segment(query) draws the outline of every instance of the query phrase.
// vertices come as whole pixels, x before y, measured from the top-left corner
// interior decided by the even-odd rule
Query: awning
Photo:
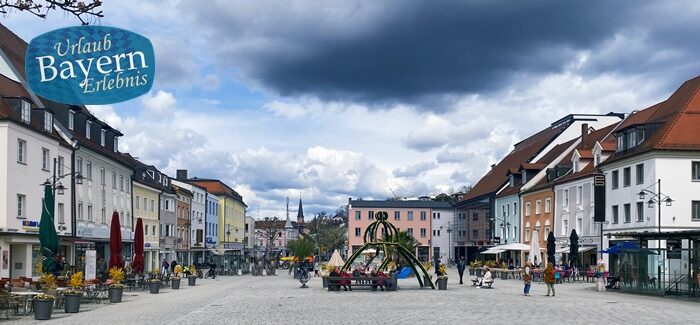
[[[507,251],[503,249],[499,249],[498,247],[493,247],[491,248],[486,250],[480,253],[483,254],[497,254]]]
[[[579,247],[579,253],[580,253],[596,249],[596,247],[590,246],[582,246],[584,247]],[[556,252],[558,253],[569,254],[570,252],[570,246],[563,248],[557,248]]]

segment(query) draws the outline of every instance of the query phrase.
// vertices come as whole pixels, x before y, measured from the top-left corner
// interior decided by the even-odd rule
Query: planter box
[[[327,288],[328,286],[328,278],[326,277],[322,277],[323,288]]]
[[[122,298],[123,290],[125,288],[108,288],[108,296],[111,304],[112,303],[118,303],[122,302]]]
[[[158,282],[151,282],[149,286],[151,295],[152,294],[158,294],[159,292],[160,287],[160,283]]]
[[[54,300],[33,300],[34,318],[37,320],[47,320],[51,318]]]
[[[447,290],[447,278],[442,278],[444,279],[438,279],[438,289],[441,290]]]
[[[173,278],[172,280],[171,278],[171,288],[174,289],[179,289],[180,285],[181,279],[177,279]]]
[[[65,313],[77,313],[79,312],[82,295],[80,294],[67,294],[63,296],[65,297],[64,304],[64,309]]]
[[[191,286],[195,286],[196,282],[196,277],[188,277],[188,285]]]

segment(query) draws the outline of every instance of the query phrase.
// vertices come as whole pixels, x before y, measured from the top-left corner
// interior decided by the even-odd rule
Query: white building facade
[[[455,209],[447,201],[446,204],[440,207],[435,207],[431,209],[431,227],[432,233],[431,242],[433,253],[439,256],[441,263],[448,264],[449,260],[455,258],[453,231],[456,229],[455,224]]]

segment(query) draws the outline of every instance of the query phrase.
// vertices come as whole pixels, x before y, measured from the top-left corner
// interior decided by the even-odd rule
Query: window
[[[581,186],[577,186],[576,191],[576,202],[577,206],[581,206],[582,204],[583,187]]]
[[[120,191],[124,191],[124,179],[123,175],[119,175],[119,182],[120,186],[119,186]]]
[[[145,227],[144,228],[144,236],[148,236],[148,231],[149,227],[147,226]]]
[[[420,235],[423,239],[424,238],[428,235],[427,234],[426,228],[421,228],[420,231]]]
[[[155,212],[155,200],[153,199],[151,199],[151,203],[150,208],[151,206],[151,212]]]
[[[624,204],[624,222],[626,223],[630,223],[631,221],[631,205],[629,204]]]
[[[615,206],[612,206],[612,214],[613,218],[612,223],[615,224],[619,223],[619,210],[617,205],[613,205]]]
[[[77,207],[76,216],[78,220],[83,220],[83,204],[82,202],[78,202]]]
[[[568,189],[564,189],[563,192],[563,206],[565,209],[568,208],[569,204],[569,191]]]
[[[562,222],[562,226],[561,235],[564,236],[568,235],[568,219],[563,219]]]
[[[135,207],[136,209],[140,209],[140,197],[138,194],[136,197],[135,203]]]
[[[517,203],[513,203],[513,215],[517,215],[516,216],[518,215],[517,205],[518,205]]]
[[[30,103],[26,101],[22,101],[21,104],[21,118],[22,122],[29,124],[31,119],[31,107]]]
[[[582,234],[583,231],[582,218],[577,218],[577,225],[576,223],[577,228],[576,228],[578,233],[581,234]]]
[[[106,209],[103,207],[101,210],[101,221],[104,225],[105,224],[107,223],[106,218]]]
[[[68,115],[68,128],[71,130],[75,129],[74,128],[74,122],[75,112],[71,110],[69,110]]]
[[[633,130],[628,134],[629,139],[628,142],[629,148],[632,148],[636,146],[637,142],[636,136],[636,132],[637,131]]]
[[[83,171],[82,158],[78,157],[76,160],[76,167],[77,173],[82,175],[84,173],[82,173]]]
[[[547,239],[549,236],[550,231],[550,227],[549,226],[545,226],[545,230],[543,239]]]
[[[368,211],[368,219],[370,220],[374,220],[374,211]]]
[[[637,222],[643,222],[644,220],[644,202],[637,202],[636,204]]]
[[[49,171],[50,161],[50,153],[48,149],[44,148],[42,148],[42,170],[47,171]]]
[[[624,150],[623,137],[624,137],[621,133],[619,136],[618,134],[616,141],[617,139],[617,150],[618,152]]]
[[[394,220],[400,220],[400,211],[395,211],[394,214]]]
[[[474,212],[472,215],[472,219],[473,221],[477,221],[479,220],[479,216],[477,212]]]
[[[472,232],[472,239],[477,239],[478,237],[478,229],[473,229]]]
[[[94,220],[93,217],[93,209],[92,205],[88,204],[87,209],[87,213],[88,221],[92,222]]]
[[[441,217],[440,213],[437,213],[437,218],[439,221]]]
[[[643,184],[644,182],[644,165],[642,164],[637,164],[636,167],[636,184]]]
[[[525,207],[525,216],[530,216],[531,214],[531,204],[530,202],[526,202]]]
[[[58,167],[57,173],[59,177],[64,175],[64,158],[60,156],[58,156],[57,163],[57,169]]]
[[[86,126],[85,135],[87,139],[91,139],[91,126],[92,122],[90,121],[86,121]]]
[[[20,163],[26,164],[27,148],[27,144],[25,140],[19,139],[18,140],[17,162]]]
[[[148,200],[145,196],[143,199],[143,210],[146,211],[148,210]]]
[[[542,203],[541,200],[536,200],[535,213],[536,214],[538,215],[541,214],[541,207]]]
[[[44,112],[44,130],[48,132],[52,132],[53,130],[53,118],[51,113],[49,112]]]
[[[426,221],[426,213],[425,211],[421,211],[420,214],[420,220],[424,221],[425,219]]]
[[[88,180],[92,180],[92,165],[91,161],[87,161],[86,164],[86,177]]]
[[[545,213],[550,213],[551,211],[551,198],[546,198],[545,201]]]
[[[434,219],[436,219],[436,214],[434,211],[432,214],[432,219],[436,220]]]
[[[117,188],[117,176],[116,172],[112,172],[112,186],[113,184],[112,188],[115,189]]]
[[[573,162],[573,173],[575,173],[579,171],[579,161],[580,160],[576,159]]]
[[[600,164],[601,162],[601,155],[600,153],[596,153],[595,155],[594,166],[596,166]]]
[[[361,220],[361,211],[355,211],[355,220]]]
[[[101,182],[100,184],[104,186],[105,184],[106,186],[106,179],[105,170],[104,168],[100,168],[100,178]]]
[[[65,223],[64,214],[64,204],[62,203],[58,203],[57,206],[57,220],[59,224],[61,224]]]
[[[515,226],[514,225],[513,230],[512,238],[517,239],[517,226]]]
[[[26,216],[26,196],[22,194],[17,194],[17,217],[20,218],[25,218]]]
[[[692,201],[691,206],[691,211],[692,209],[691,216],[693,221],[700,221],[700,201]]]
[[[506,205],[502,205],[502,215],[504,218],[507,214],[506,209]]]
[[[629,167],[627,167],[623,169],[623,186],[625,187],[629,187],[631,183],[631,168]]]
[[[407,219],[408,221],[412,221],[413,219],[413,211],[408,211],[407,214]]]
[[[700,162],[692,162],[692,180],[695,181],[700,181]]]
[[[408,235],[413,236],[413,228],[407,228],[407,231]]]
[[[118,152],[118,137],[115,136],[113,139],[113,148],[114,152]]]
[[[106,138],[106,131],[105,129],[101,129],[101,135],[100,142],[101,146],[105,146]]]
[[[619,187],[619,171],[617,170],[613,171],[612,172],[612,189],[618,189]]]

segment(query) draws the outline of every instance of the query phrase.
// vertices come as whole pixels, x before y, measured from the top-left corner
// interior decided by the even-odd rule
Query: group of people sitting
[[[339,286],[343,287],[344,291],[352,291],[352,287],[350,278],[360,278],[364,277],[373,278],[389,278],[383,271],[378,271],[374,268],[371,268],[368,275],[363,267],[357,267],[352,271],[352,275],[345,271],[342,271],[337,267],[330,272],[330,277],[336,277],[347,278],[347,280],[343,279],[337,283]],[[384,291],[386,287],[386,282],[382,279],[377,280],[366,280],[371,281],[372,289],[375,290],[378,288]],[[365,280],[355,280],[359,283]]]

